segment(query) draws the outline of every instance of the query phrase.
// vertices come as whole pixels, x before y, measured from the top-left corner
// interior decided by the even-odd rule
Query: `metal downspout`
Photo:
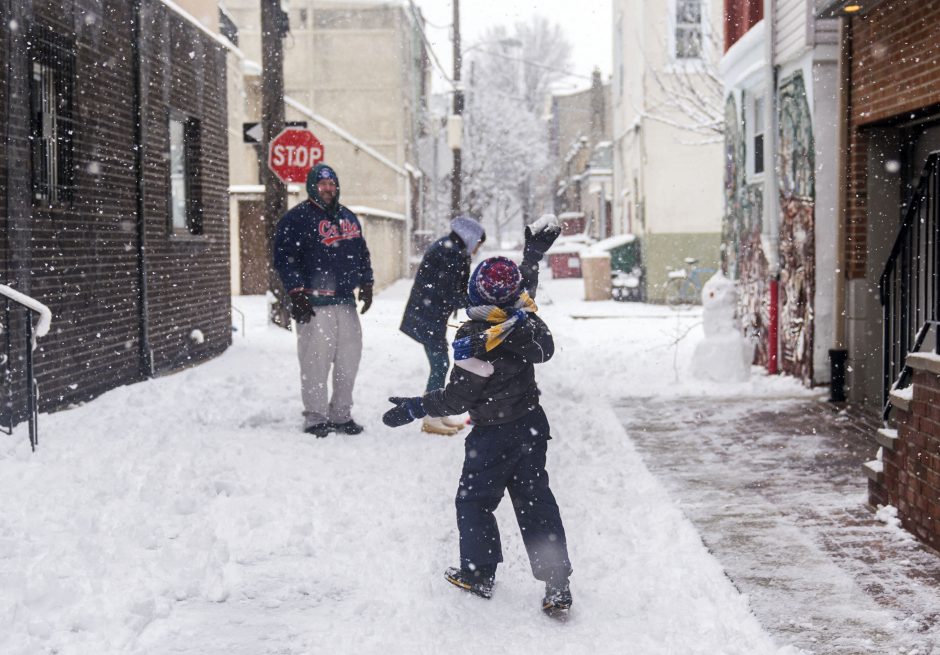
[[[779,371],[779,280],[780,274],[779,247],[779,199],[777,165],[778,132],[777,119],[777,68],[775,64],[776,45],[775,40],[775,16],[776,0],[764,0],[765,42],[765,104],[764,112],[766,129],[765,134],[764,166],[765,176],[764,192],[765,244],[764,251],[768,261],[770,278],[770,293],[768,343],[768,373],[775,374]]]
[[[141,22],[142,0],[132,0],[132,37],[133,111],[135,124],[134,131],[134,167],[136,178],[137,250],[137,263],[139,294],[139,315],[140,331],[139,364],[141,373],[145,378],[154,376],[152,353],[150,343],[148,281],[146,253],[146,232],[144,203],[143,156],[143,119],[142,98],[141,41],[142,31]]]
[[[841,402],[846,400],[845,388],[848,351],[846,347],[846,284],[847,274],[846,237],[847,203],[848,185],[847,181],[848,143],[848,114],[851,74],[852,52],[852,28],[848,18],[842,17],[839,21],[839,31],[838,42],[840,46],[839,72],[840,88],[838,99],[837,134],[837,176],[839,183],[836,200],[836,243],[835,272],[833,345],[829,352],[831,381],[830,386],[830,401]]]

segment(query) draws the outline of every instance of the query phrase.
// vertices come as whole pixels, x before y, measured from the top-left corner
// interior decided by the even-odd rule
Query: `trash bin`
[[[581,252],[581,268],[584,281],[585,293],[584,299],[588,301],[609,300],[611,296],[611,258],[609,253],[590,250]]]

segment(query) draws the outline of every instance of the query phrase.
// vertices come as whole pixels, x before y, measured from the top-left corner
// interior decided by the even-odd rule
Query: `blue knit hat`
[[[505,257],[497,256],[482,261],[476,268],[470,278],[468,286],[468,295],[473,306],[489,305],[504,306],[514,303],[520,295],[522,284],[522,277],[518,266],[511,260]]]

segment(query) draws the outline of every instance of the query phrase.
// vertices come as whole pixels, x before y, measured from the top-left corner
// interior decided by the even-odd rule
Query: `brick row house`
[[[878,457],[867,465],[871,504],[896,506],[902,526],[935,549],[940,549],[940,361],[936,320],[940,319],[940,215],[940,3],[911,0],[870,1],[826,3],[822,9],[844,15],[842,48],[846,93],[843,121],[847,156],[844,163],[844,235],[846,342],[851,370],[848,375],[849,395],[883,409],[886,427],[877,434]]]
[[[722,249],[722,268],[740,284],[742,329],[758,338],[757,360],[812,385],[830,384],[832,400],[848,400],[883,416],[886,427],[871,437],[874,459],[863,467],[869,478],[870,504],[895,506],[904,527],[933,548],[940,548],[940,359],[936,326],[940,309],[940,215],[940,4],[907,0],[725,0],[725,52],[720,65],[726,93],[725,172],[725,214]]]
[[[177,3],[159,0],[9,0],[0,5],[0,106],[5,134],[0,143],[0,281],[46,304],[53,313],[52,330],[38,342],[34,355],[41,410],[53,410],[94,397],[115,387],[182,368],[222,353],[231,344],[228,217],[228,139],[226,131],[226,43],[195,22]],[[23,418],[25,401],[25,312],[10,304],[0,305],[2,332],[0,367],[1,424],[8,426]]]

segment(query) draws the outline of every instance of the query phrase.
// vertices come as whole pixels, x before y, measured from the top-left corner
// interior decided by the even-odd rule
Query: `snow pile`
[[[751,361],[753,356],[753,345],[748,343],[737,328],[735,323],[736,305],[736,292],[734,283],[718,271],[703,287],[702,294],[704,339],[698,343],[695,349],[692,362],[692,373],[697,378],[719,382],[724,381],[743,382],[749,378]]]

